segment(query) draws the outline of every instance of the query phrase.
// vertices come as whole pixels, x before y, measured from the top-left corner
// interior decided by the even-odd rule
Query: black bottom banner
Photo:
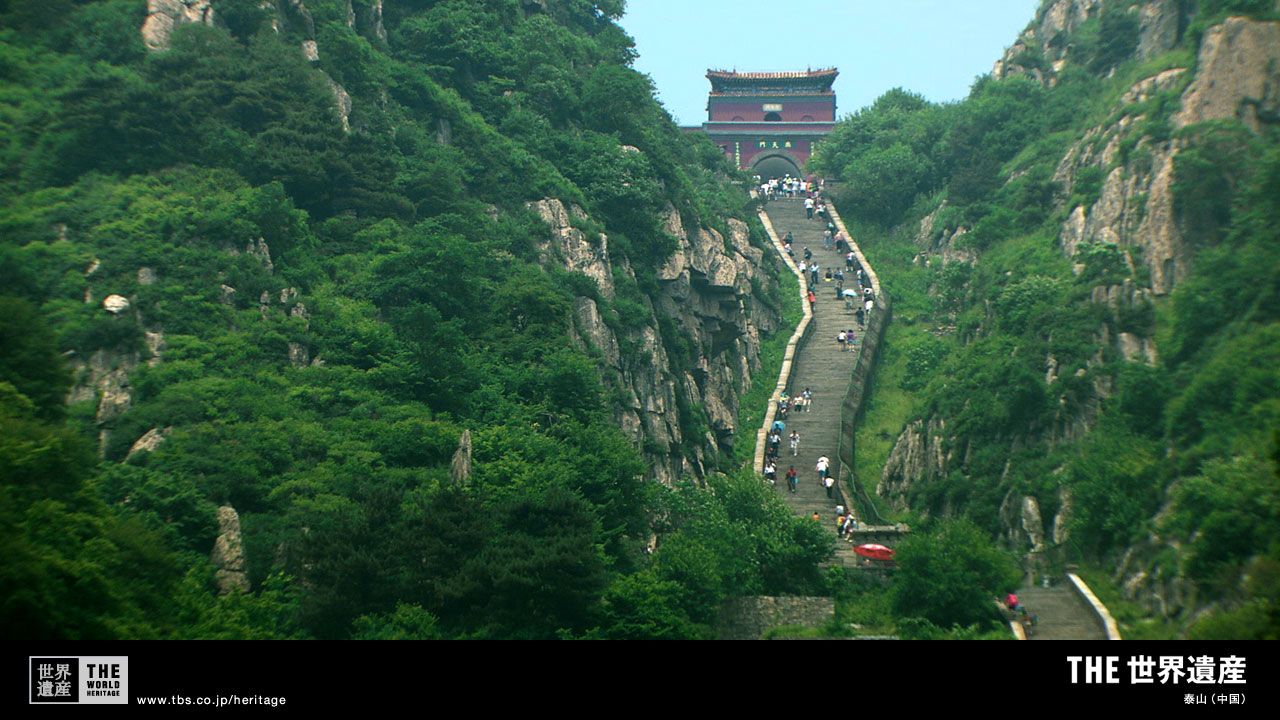
[[[1183,642],[1009,642],[795,641],[718,643],[318,642],[81,642],[8,643],[9,699],[24,705],[119,704],[146,711],[309,712],[411,704],[444,710],[460,701],[479,706],[530,704],[561,708],[572,701],[624,700],[628,709],[670,710],[794,707],[796,693],[810,690],[814,709],[825,712],[852,700],[863,712],[878,701],[897,707],[923,700],[920,709],[971,703],[1013,711],[1025,701],[1046,708],[1139,708],[1157,713],[1195,706],[1217,707],[1229,712],[1274,714],[1280,694],[1276,643]]]

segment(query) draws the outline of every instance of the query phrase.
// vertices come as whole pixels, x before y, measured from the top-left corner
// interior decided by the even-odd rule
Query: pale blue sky
[[[985,74],[1033,17],[1040,0],[815,0],[766,2],[762,0],[629,0],[621,24],[634,39],[640,56],[634,67],[652,77],[662,102],[681,125],[698,125],[706,120],[707,68],[735,69],[742,71],[782,71],[835,66],[841,71],[835,85],[840,116],[857,111],[893,87],[902,87],[939,102],[963,99],[976,76]]]

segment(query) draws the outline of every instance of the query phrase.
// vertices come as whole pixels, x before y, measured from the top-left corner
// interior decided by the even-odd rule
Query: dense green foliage
[[[1066,51],[1066,65],[1053,72],[1035,44],[1011,63],[1054,76],[1043,84],[1024,72],[1002,80],[981,77],[963,102],[940,106],[898,89],[841,122],[810,167],[842,181],[837,200],[894,300],[895,320],[889,329],[856,460],[862,482],[872,486],[902,425],[916,419],[945,422],[941,449],[953,458],[947,476],[913,485],[906,499],[917,511],[966,516],[993,536],[1001,529],[1002,505],[1020,494],[1037,498],[1046,524],[1069,497],[1070,545],[1059,553],[1106,565],[1127,548],[1158,535],[1182,544],[1178,553],[1167,543],[1152,560],[1162,580],[1180,575],[1193,581],[1199,601],[1237,609],[1195,627],[1196,636],[1275,636],[1276,584],[1263,578],[1280,558],[1276,455],[1280,390],[1280,266],[1274,249],[1280,218],[1280,129],[1268,123],[1257,134],[1235,120],[1190,125],[1175,132],[1170,118],[1194,72],[1196,46],[1204,29],[1232,13],[1276,20],[1274,4],[1224,1],[1183,8],[1188,31],[1172,53],[1144,61],[1136,56],[1138,18],[1118,2],[1067,36],[1041,40]],[[1174,159],[1172,208],[1192,268],[1166,296],[1141,295],[1133,302],[1097,302],[1097,291],[1120,287],[1149,288],[1152,280],[1137,247],[1081,243],[1068,258],[1059,239],[1070,210],[1091,208],[1117,168],[1125,181],[1152,171],[1152,154],[1174,139],[1181,145]],[[1171,67],[1189,67],[1180,84],[1124,106],[1118,100],[1134,83]],[[1109,165],[1081,163],[1068,183],[1060,175],[1073,144],[1100,153],[1111,136],[1093,130],[1115,128],[1122,119]],[[1127,360],[1115,346],[1118,334],[1154,340],[1158,357]],[[1146,195],[1128,199],[1145,212]],[[931,216],[932,229],[918,232],[924,216]]]
[[[382,36],[362,18],[350,27],[342,0],[308,0],[311,20],[248,0],[215,1],[217,26],[179,25],[164,51],[147,52],[139,35],[146,4],[138,0],[0,5],[0,279],[8,296],[0,300],[0,457],[5,627],[32,637],[110,638],[705,637],[717,602],[730,592],[800,592],[812,588],[825,543],[745,478],[664,494],[644,482],[645,462],[612,420],[626,393],[607,385],[600,352],[578,340],[573,303],[590,297],[629,353],[640,327],[658,328],[669,356],[688,367],[709,351],[650,303],[657,268],[676,245],[659,224],[669,203],[691,228],[748,216],[747,197],[729,183],[734,173],[710,141],[681,134],[655,100],[649,80],[631,68],[632,43],[615,23],[621,2],[555,2],[543,11],[515,0],[388,2]],[[583,207],[582,230],[608,233],[618,297],[606,299],[594,280],[539,258],[550,230],[526,204],[549,196]],[[218,598],[210,560],[221,503],[239,511],[251,591]],[[122,367],[128,371],[128,412],[98,415],[101,377]],[[677,456],[703,441],[705,417],[686,402],[676,416],[691,446],[652,449]],[[450,480],[450,461],[464,429],[471,431],[474,471],[462,487]],[[157,450],[129,455],[132,444],[151,429],[165,430]],[[129,298],[130,308],[117,316],[101,308],[110,293]],[[314,33],[320,59],[309,63],[298,47]],[[350,95],[349,115],[340,119],[335,82]],[[74,368],[77,402],[64,408]],[[655,554],[644,550],[657,530],[664,538]]]
[[[1003,620],[992,605],[992,598],[1016,588],[1021,579],[1022,573],[1009,553],[990,547],[981,530],[966,521],[943,522],[927,533],[914,535],[900,546],[896,557],[899,567],[894,586],[894,609],[903,616],[923,618],[940,627],[986,625]]]

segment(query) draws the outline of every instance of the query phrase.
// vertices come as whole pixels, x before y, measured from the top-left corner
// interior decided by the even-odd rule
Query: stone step
[[[1032,640],[1092,639],[1097,640],[1106,639],[1105,630],[1090,607],[1079,597],[1070,585],[1060,584],[1046,589],[1038,586],[1024,586],[1017,591],[1022,605],[1038,618],[1031,637]]]

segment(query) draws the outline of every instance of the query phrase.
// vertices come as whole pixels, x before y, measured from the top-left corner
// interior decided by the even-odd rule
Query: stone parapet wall
[[[792,374],[798,349],[810,333],[813,323],[813,311],[806,299],[807,293],[804,277],[793,258],[788,255],[767,214],[762,207],[757,213],[776,251],[796,279],[802,307],[804,315],[787,343],[777,383],[770,397],[763,422],[757,433],[752,469],[758,471],[763,467],[768,433],[775,419],[782,393],[790,388]]]
[[[1102,602],[1092,591],[1084,580],[1074,573],[1069,573],[1067,577],[1071,584],[1074,591],[1090,609],[1101,624],[1108,640],[1122,640],[1116,621]]]
[[[854,455],[855,449],[853,440],[855,428],[862,415],[872,373],[878,354],[878,349],[892,313],[892,304],[889,296],[884,290],[875,271],[864,255],[831,201],[828,205],[828,212],[847,240],[851,249],[871,281],[875,305],[867,320],[865,332],[857,352],[857,358],[841,408],[840,429],[840,440],[837,451],[838,475],[836,484],[843,504],[850,508],[856,507],[855,498],[851,496],[851,488],[856,486],[856,479],[853,475]]]

